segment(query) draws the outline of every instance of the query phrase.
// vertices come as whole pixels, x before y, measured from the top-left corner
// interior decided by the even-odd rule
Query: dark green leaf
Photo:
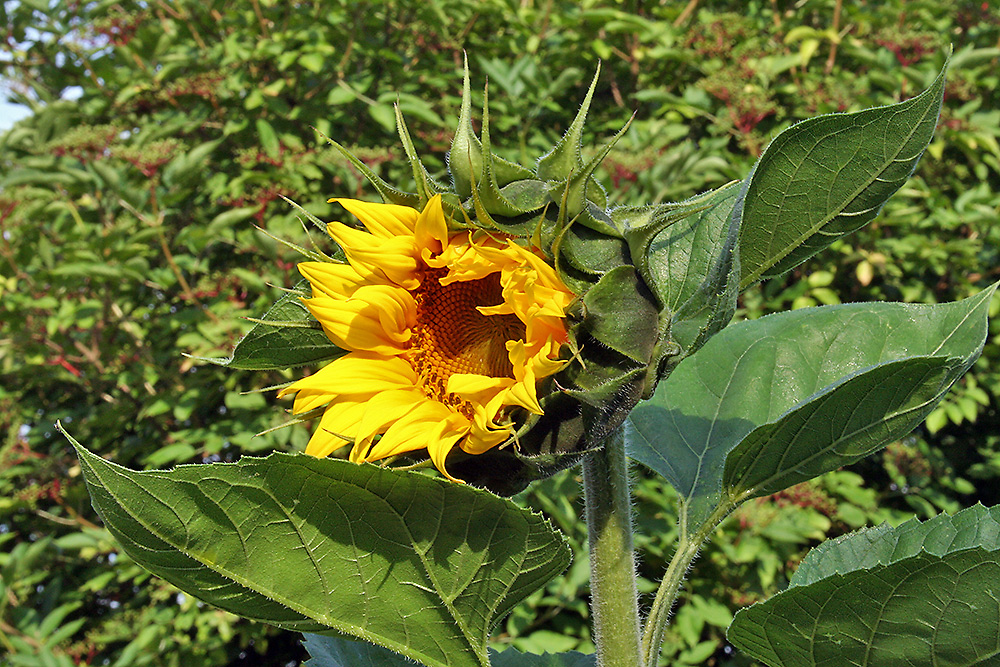
[[[400,654],[370,643],[329,636],[313,634],[305,634],[304,646],[311,658],[304,663],[304,667],[412,667],[413,662]]]
[[[915,98],[893,105],[851,113],[826,115],[804,121],[780,133],[763,153],[748,179],[740,231],[741,287],[746,287],[764,278],[782,274],[826,247],[838,238],[858,230],[874,218],[891,195],[907,180],[933,135],[944,91],[946,65],[929,89]]]
[[[181,466],[169,472],[133,472],[96,457],[75,442],[94,505],[111,532],[133,559],[178,587],[231,612],[300,632],[336,631],[379,644],[432,666],[487,666],[486,642],[491,628],[507,610],[567,566],[570,555],[564,541],[543,518],[484,491],[423,476],[337,460],[276,453],[262,459],[246,458],[235,464]]]
[[[844,664],[864,666],[897,665],[994,665],[1000,655],[1000,628],[996,621],[1000,611],[996,582],[1000,576],[1000,510],[977,505],[953,516],[943,515],[922,523],[914,519],[893,529],[887,526],[864,530],[825,544],[811,552],[786,591],[738,613],[727,635],[737,647],[772,667]]]
[[[887,437],[897,437],[901,428],[890,413],[878,411],[896,404],[894,385],[871,386],[871,378],[889,378],[894,370],[906,369],[906,378],[922,365],[948,367],[944,377],[933,371],[926,377],[937,398],[979,354],[986,334],[985,320],[993,287],[965,301],[931,306],[907,304],[856,304],[803,309],[731,325],[712,338],[699,352],[681,362],[657,388],[654,397],[631,412],[626,430],[629,455],[665,476],[684,498],[687,517],[692,527],[704,521],[723,500],[723,470],[731,483],[795,478],[793,459],[804,451],[823,452],[825,464],[850,460],[855,453],[846,448],[844,457],[837,457],[837,443],[856,444],[838,430],[843,424],[827,424],[823,430],[796,431],[806,425],[815,428],[809,413],[821,408],[830,416],[841,399],[875,411],[852,416],[858,426],[869,418],[867,429],[845,435],[865,437],[864,451],[870,451]],[[741,461],[761,461],[752,477],[740,475],[724,461],[738,445]],[[936,397],[910,417],[929,410]],[[904,360],[914,360],[899,366],[880,367]],[[960,358],[962,363],[952,366],[951,358]]]
[[[742,499],[767,495],[860,460],[906,434],[922,422],[955,380],[965,372],[975,358],[920,356],[883,364],[858,373],[786,413],[778,420],[759,427],[747,435],[727,456],[722,486],[733,496]]]

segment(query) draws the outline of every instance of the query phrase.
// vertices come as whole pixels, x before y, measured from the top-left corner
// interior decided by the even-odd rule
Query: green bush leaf
[[[301,290],[305,285],[304,280],[296,289],[280,298],[263,317],[236,345],[230,358],[197,358],[203,361],[242,370],[271,370],[297,367],[329,360],[341,355],[345,352],[332,343],[319,324],[300,300],[308,295]]]
[[[690,526],[703,523],[728,494],[769,492],[847,463],[886,444],[917,424],[978,355],[986,337],[986,316],[994,286],[964,301],[930,306],[909,304],[854,304],[802,309],[732,325],[713,337],[698,353],[682,361],[668,378],[660,383],[652,399],[636,407],[625,426],[629,455],[667,478],[683,497]],[[836,419],[821,430],[817,425],[821,419]]]
[[[944,93],[946,65],[930,87],[918,96],[904,102],[858,112],[821,116],[804,121],[780,133],[762,154],[747,180],[740,232],[741,285],[742,289],[763,278],[776,276],[796,266],[842,236],[854,232],[874,219],[886,201],[909,177],[933,135]]]
[[[413,663],[406,658],[381,647],[366,643],[322,635],[306,634],[304,646],[312,658],[305,663],[305,667],[410,667]],[[514,649],[507,649],[501,652],[489,651],[491,667],[593,667],[597,664],[594,655],[575,652],[538,655],[522,653]]]
[[[207,602],[242,616],[303,632],[333,631],[364,639],[435,667],[488,666],[486,643],[491,628],[511,608],[566,567],[571,556],[563,538],[542,517],[486,492],[421,475],[302,455],[276,453],[262,459],[246,457],[238,463],[182,466],[170,471],[132,472],[95,456],[71,439],[78,453],[95,509],[126,552],[150,571]]]
[[[280,142],[276,133],[272,125],[265,120],[258,118],[255,123],[261,146],[269,157],[274,158],[279,157],[281,150]]]
[[[1000,508],[987,509],[978,505],[951,516],[941,515],[924,523],[912,520],[892,529],[886,525],[857,532],[822,545],[811,552],[790,583],[789,589],[763,602],[739,612],[728,632],[728,639],[741,650],[773,667],[837,664],[866,665],[993,665],[1000,654],[1000,627],[996,622],[1000,609],[995,583],[1000,577]]]

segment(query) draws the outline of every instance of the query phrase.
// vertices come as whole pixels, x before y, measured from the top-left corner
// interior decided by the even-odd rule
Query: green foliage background
[[[325,2],[93,2],[26,0],[1,7],[3,94],[36,110],[0,138],[0,661],[20,665],[285,665],[304,657],[297,637],[211,609],[151,577],[120,553],[90,507],[77,459],[52,426],[57,419],[100,454],[137,470],[304,447],[309,432],[300,425],[253,437],[287,419],[271,392],[244,394],[292,379],[293,375],[226,371],[183,356],[222,357],[278,294],[272,285],[294,285],[296,255],[256,229],[301,243],[306,236],[285,195],[322,218],[343,216],[326,198],[376,196],[312,128],[340,141],[390,181],[403,182],[408,169],[395,136],[392,103],[399,102],[426,164],[442,169],[460,103],[463,49],[469,54],[474,90],[489,78],[493,141],[510,160],[533,161],[568,125],[599,60],[603,68],[588,127],[592,144],[618,130],[635,110],[637,119],[603,166],[603,179],[619,203],[679,200],[745,175],[770,137],[797,120],[897,101],[924,89],[941,66],[949,42],[956,47],[938,133],[915,174],[873,224],[786,275],[749,290],[740,301],[745,316],[822,303],[881,300],[934,303],[964,298],[1000,278],[1000,11],[981,1],[844,3],[835,0],[661,3],[540,0]],[[1000,503],[1000,338],[995,324],[982,357],[921,429],[875,458],[745,506],[726,522],[696,563],[673,627],[671,664],[748,665],[722,638],[734,610],[783,588],[807,547],[867,523]],[[496,642],[534,651],[589,650],[586,562],[580,559],[499,626]],[[671,553],[676,510],[668,484],[636,470],[641,586],[651,592]],[[585,539],[576,477],[572,471],[538,484],[520,499],[551,516],[583,554]]]

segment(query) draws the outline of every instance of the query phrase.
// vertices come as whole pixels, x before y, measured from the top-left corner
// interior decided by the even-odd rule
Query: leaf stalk
[[[642,639],[642,650],[646,665],[655,665],[661,649],[666,628],[669,626],[670,614],[680,592],[683,580],[690,566],[701,547],[709,538],[712,532],[721,522],[739,503],[728,500],[719,504],[715,510],[693,535],[682,524],[678,545],[665,574],[659,585],[651,610],[646,622]],[[681,506],[679,514],[683,517],[686,513]]]

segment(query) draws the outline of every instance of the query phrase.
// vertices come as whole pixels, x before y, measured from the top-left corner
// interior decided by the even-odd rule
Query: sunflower
[[[405,206],[334,199],[360,220],[368,232],[333,221],[327,231],[345,252],[347,263],[305,262],[298,269],[312,285],[312,298],[302,300],[330,339],[348,353],[313,374],[283,389],[278,396],[295,393],[293,413],[301,414],[322,408],[322,415],[305,451],[320,458],[351,444],[350,460],[360,463],[425,449],[436,468],[455,481],[445,468],[445,458],[456,445],[469,454],[480,454],[512,438],[515,428],[510,412],[515,408],[542,415],[537,394],[538,381],[559,371],[567,363],[558,357],[567,339],[565,314],[574,297],[539,253],[504,236],[482,230],[449,232],[440,196],[434,196],[421,212]]]

